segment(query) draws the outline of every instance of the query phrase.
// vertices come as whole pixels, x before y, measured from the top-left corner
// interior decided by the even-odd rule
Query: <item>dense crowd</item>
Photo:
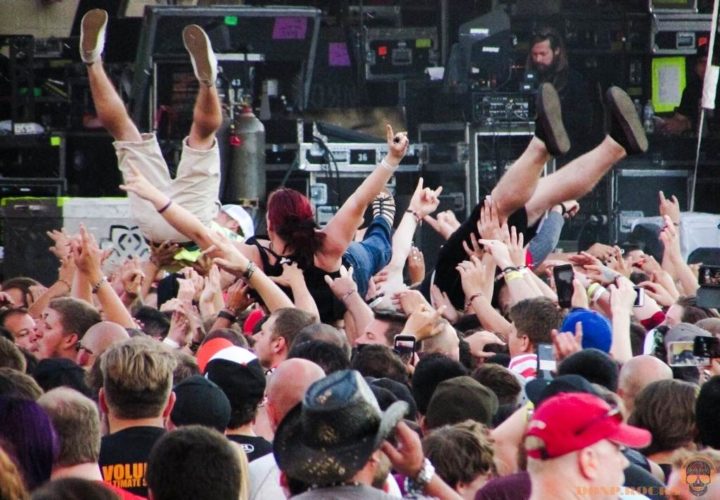
[[[387,127],[388,154],[323,228],[316,227],[309,199],[285,187],[269,195],[265,235],[255,235],[250,218],[240,207],[215,205],[219,172],[215,133],[221,113],[214,84],[216,65],[207,35],[196,25],[182,32],[201,89],[177,178],[171,179],[153,136],[139,133],[104,73],[101,57],[108,14],[94,9],[84,17],[80,53],[87,67],[99,119],[113,136],[133,212],[151,247],[149,259],[130,258],[110,269],[92,233],[47,233],[60,268],[54,284],[19,276],[2,282],[0,327],[0,499],[257,499],[296,498],[370,499],[393,498],[494,499],[631,498],[719,498],[720,485],[714,478],[720,464],[720,318],[713,275],[698,285],[698,267],[688,265],[681,249],[682,215],[676,198],[659,193],[661,255],[650,255],[639,243],[620,247],[597,244],[572,254],[554,252],[564,221],[577,213],[580,199],[624,156],[644,151],[648,144],[631,99],[616,86],[607,91],[608,133],[598,146],[550,176],[541,178],[542,164],[570,148],[554,86],[543,83],[538,92],[535,136],[488,197],[462,223],[450,212],[436,213],[442,188],[426,188],[421,179],[407,207],[398,207],[385,187],[407,150],[408,137]],[[416,228],[425,221],[444,238],[435,269],[425,269],[422,249],[411,245]]]

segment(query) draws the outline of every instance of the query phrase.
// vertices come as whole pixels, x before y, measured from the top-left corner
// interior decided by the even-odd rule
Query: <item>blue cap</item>
[[[597,312],[581,308],[576,308],[569,313],[564,320],[561,327],[561,332],[570,332],[574,334],[577,322],[582,322],[583,331],[582,348],[595,348],[609,354],[612,341],[612,330],[611,325],[606,317]]]

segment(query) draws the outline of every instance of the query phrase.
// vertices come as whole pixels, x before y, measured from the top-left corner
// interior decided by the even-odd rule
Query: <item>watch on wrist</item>
[[[427,485],[431,480],[435,473],[435,469],[434,467],[428,458],[424,458],[422,467],[418,473],[414,478],[406,477],[405,488],[408,493],[422,493]]]

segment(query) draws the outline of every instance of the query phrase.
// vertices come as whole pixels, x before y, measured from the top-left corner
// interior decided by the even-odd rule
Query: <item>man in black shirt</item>
[[[170,414],[176,398],[172,391],[172,377],[176,362],[174,355],[156,341],[150,338],[136,337],[111,347],[101,358],[101,370],[104,384],[99,393],[99,405],[107,420],[110,433],[102,438],[100,451],[99,464],[104,481],[137,495],[147,496],[146,470],[148,457],[154,444],[165,432],[164,421]]]

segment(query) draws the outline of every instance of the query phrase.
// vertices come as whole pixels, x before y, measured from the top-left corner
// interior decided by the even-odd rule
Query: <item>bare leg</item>
[[[87,66],[91,92],[98,117],[103,125],[116,141],[142,141],[141,134],[127,113],[126,107],[103,68],[102,61],[99,60]]]
[[[497,203],[498,208],[501,219],[505,219],[511,214],[525,205],[533,196],[545,163],[549,160],[550,156],[543,141],[534,136],[521,156],[514,162],[495,187],[491,194],[493,201]]]
[[[221,107],[216,87],[214,85],[210,86],[200,83],[199,89],[193,112],[193,122],[190,132],[188,141],[190,147],[200,150],[208,150],[213,147],[215,139],[215,134],[221,125],[223,120]]]
[[[562,202],[574,199],[579,199],[592,190],[613,165],[626,156],[626,150],[608,135],[602,142],[592,150],[572,161],[562,168],[550,175],[539,180],[534,193],[525,206],[527,211],[529,226],[539,219],[545,211]]]

